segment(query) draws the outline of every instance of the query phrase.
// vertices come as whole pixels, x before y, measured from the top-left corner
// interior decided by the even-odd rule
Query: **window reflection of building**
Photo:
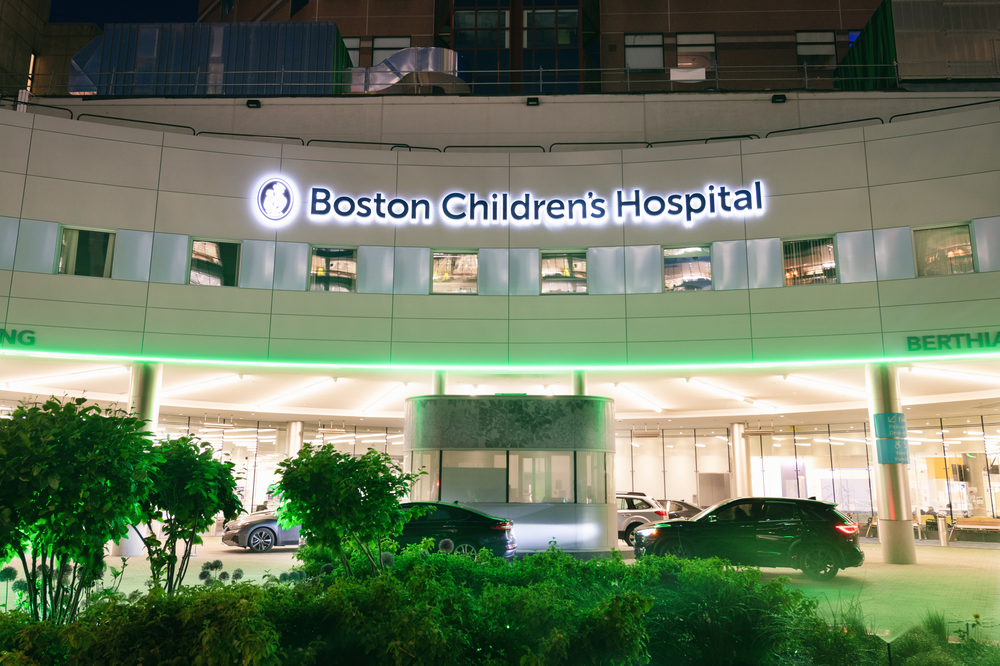
[[[708,290],[712,288],[711,258],[709,247],[705,246],[698,247],[668,248],[663,249],[664,275],[664,291],[672,291]]]
[[[357,251],[353,249],[331,248],[313,248],[312,253],[310,280],[310,290],[317,291],[356,292],[357,272]]]
[[[473,252],[434,252],[433,259],[432,293],[472,294],[476,294],[478,290],[478,254]]]
[[[111,278],[112,264],[116,234],[115,233],[72,229],[63,229],[62,234],[60,252],[57,273],[62,274]]]
[[[196,240],[192,242],[192,256],[189,283],[207,286],[237,286],[238,265],[239,257],[239,244],[212,241]]]
[[[836,263],[832,237],[808,240],[788,241],[783,242],[783,255],[786,286],[837,282]]]
[[[969,273],[974,272],[974,263],[972,251],[970,228],[966,225],[952,227],[914,231],[914,244],[916,252],[918,276],[934,276]]]
[[[541,254],[541,293],[587,293],[587,255],[586,251],[576,252],[543,252]]]

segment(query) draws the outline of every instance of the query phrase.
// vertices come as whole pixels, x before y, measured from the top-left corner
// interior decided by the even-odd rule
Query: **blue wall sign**
[[[906,421],[905,414],[899,413],[883,413],[874,415],[874,426],[876,441],[877,459],[879,464],[905,464],[909,462]]]

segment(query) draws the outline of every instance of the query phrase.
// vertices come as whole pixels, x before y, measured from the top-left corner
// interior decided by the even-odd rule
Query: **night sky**
[[[197,20],[198,0],[155,0],[151,2],[135,2],[135,0],[52,0],[50,22],[94,22],[102,27],[106,23],[148,23],[171,22],[193,22]]]

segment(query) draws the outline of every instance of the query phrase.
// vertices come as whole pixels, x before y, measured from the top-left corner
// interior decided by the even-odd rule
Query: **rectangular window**
[[[290,10],[290,17],[294,17],[297,13],[307,6],[310,0],[292,0]]]
[[[687,69],[705,68],[707,70],[713,70],[716,66],[716,42],[714,33],[702,33],[698,34],[677,34],[677,50],[678,68]]]
[[[478,276],[478,252],[458,252],[436,251],[433,254],[432,293],[471,294],[477,294]]]
[[[831,283],[837,283],[836,266],[833,239],[829,238],[815,239],[783,242],[783,258],[786,286],[810,284]]]
[[[695,246],[679,248],[663,248],[664,279],[664,291],[712,290],[711,255],[709,246]]]
[[[509,456],[509,502],[514,503],[574,503],[572,452],[561,453],[538,451],[510,451]]]
[[[192,246],[192,253],[189,283],[198,285],[213,286],[237,286],[240,249],[240,243],[210,241],[204,240],[194,240]]]
[[[312,254],[310,276],[310,290],[317,291],[355,292],[357,280],[357,250],[353,249],[313,247]]]
[[[343,41],[350,57],[353,67],[360,67],[360,47],[361,37],[343,37]]]
[[[627,70],[638,71],[662,72],[664,68],[663,34],[625,34],[625,62]]]
[[[506,503],[507,456],[505,451],[442,451],[441,488],[441,501],[446,502],[477,503]]]
[[[63,229],[58,267],[58,274],[111,278],[115,233],[72,229]]]
[[[540,252],[541,260],[541,293],[587,293],[587,255],[586,251],[568,252],[544,252]]]
[[[579,451],[575,454],[577,458],[576,481],[576,502],[588,504],[594,503],[601,504],[607,503],[607,487],[606,456],[605,452],[589,451]]]
[[[837,63],[837,53],[834,31],[823,31],[821,32],[796,32],[797,49],[796,50],[798,67],[835,67]]]
[[[372,66],[376,65],[380,63],[388,57],[402,49],[409,48],[411,44],[411,37],[374,37],[373,43]]]
[[[966,224],[958,226],[914,231],[914,243],[916,254],[916,267],[918,277],[971,273],[975,271],[972,252],[970,230]]]

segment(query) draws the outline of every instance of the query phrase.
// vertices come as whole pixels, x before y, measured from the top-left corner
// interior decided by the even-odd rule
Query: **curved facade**
[[[450,154],[364,151],[240,142],[109,127],[9,112],[0,113],[0,269],[6,279],[4,350],[92,354],[151,359],[203,359],[261,363],[451,367],[655,367],[951,357],[993,353],[1000,340],[1000,277],[1000,111],[990,108],[887,125],[769,139],[653,149],[559,154]],[[958,273],[932,277],[925,229],[966,228],[968,252]],[[694,290],[668,291],[664,249],[701,248],[711,268]],[[95,277],[62,274],[75,247],[65,230],[115,234]],[[316,291],[315,248],[355,251],[354,274],[344,293]],[[190,283],[198,270],[197,244],[208,242],[217,254],[237,245],[220,280],[237,288],[214,289]],[[443,283],[434,255],[475,256],[476,272],[461,293],[431,293]],[[285,181],[294,200],[278,220],[264,214],[262,186],[273,177]],[[788,286],[815,247],[792,241],[817,241],[831,249],[822,271],[799,275],[801,286]],[[558,282],[571,293],[541,293]]]

